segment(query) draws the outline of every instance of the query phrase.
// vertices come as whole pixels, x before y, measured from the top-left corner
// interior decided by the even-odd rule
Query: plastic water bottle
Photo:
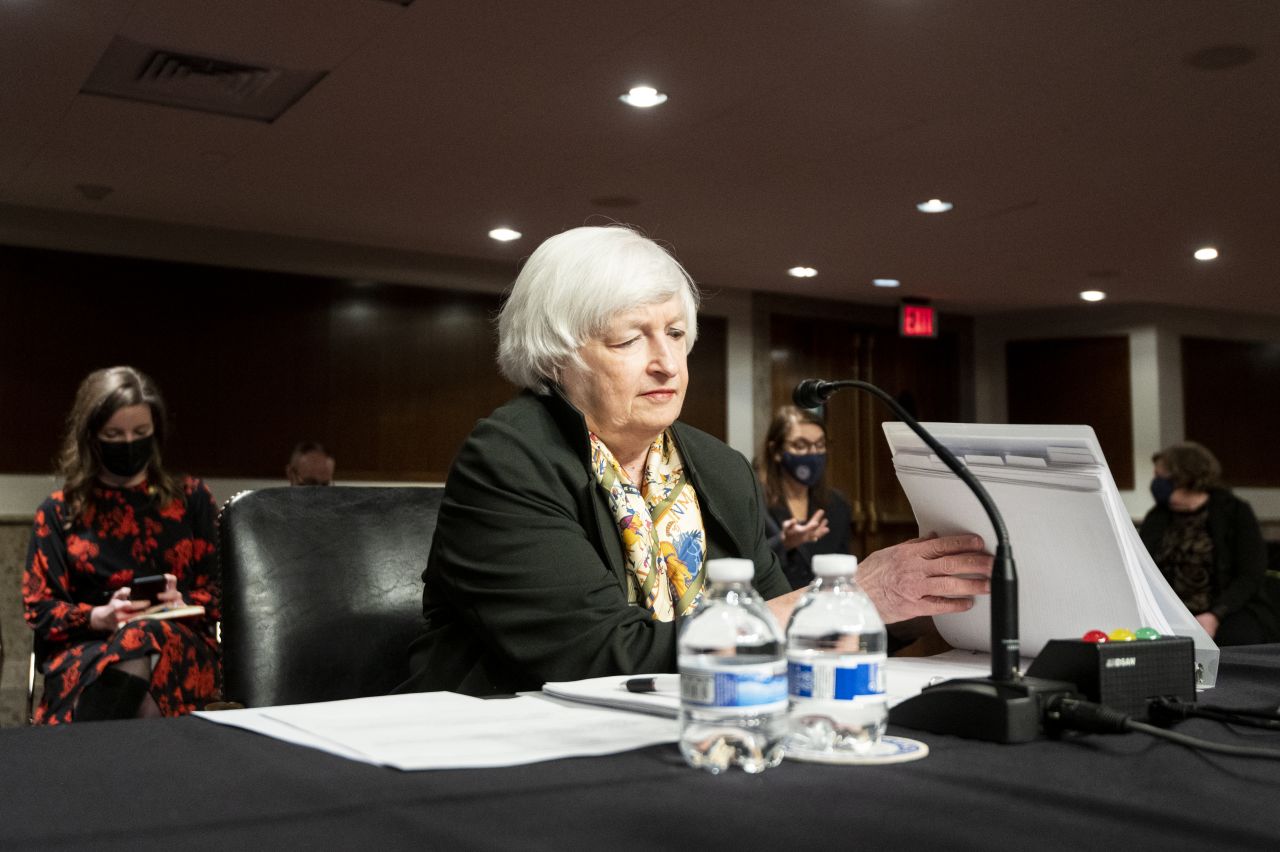
[[[821,755],[866,754],[878,744],[886,729],[888,710],[885,695],[886,630],[869,597],[853,582],[858,559],[847,554],[814,555],[812,566],[815,579],[794,610],[787,629],[788,682],[790,702],[787,751]]]
[[[681,693],[681,751],[689,765],[717,774],[735,765],[750,773],[758,773],[782,761],[787,719],[786,663],[781,631],[765,604],[751,585],[755,565],[748,559],[714,559],[706,564],[710,584],[697,610],[682,624],[678,641],[678,663]]]

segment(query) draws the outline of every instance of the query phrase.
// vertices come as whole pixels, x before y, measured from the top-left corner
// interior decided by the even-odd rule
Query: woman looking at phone
[[[162,467],[161,452],[167,426],[165,404],[151,379],[131,367],[116,367],[92,372],[79,386],[58,460],[64,485],[37,508],[23,583],[25,618],[34,631],[37,662],[44,674],[43,696],[33,716],[36,724],[186,714],[216,699],[220,684],[219,655],[215,632],[219,604],[214,580],[215,506],[211,494],[199,480],[171,475]],[[172,609],[189,604],[204,606],[204,614],[181,619],[132,618],[155,604]],[[155,599],[130,598],[134,579],[162,575],[164,582],[146,593]]]

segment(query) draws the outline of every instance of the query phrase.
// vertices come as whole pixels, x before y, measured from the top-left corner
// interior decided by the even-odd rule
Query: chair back
[[[422,630],[422,572],[432,543],[443,487],[317,487],[272,488],[239,494],[222,508],[219,521],[219,559],[222,577],[222,639],[226,698],[254,707],[384,695],[408,677],[408,645]]]

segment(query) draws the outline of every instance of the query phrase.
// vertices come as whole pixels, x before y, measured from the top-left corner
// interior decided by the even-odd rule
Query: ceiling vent
[[[155,47],[116,36],[81,89],[81,93],[101,95],[270,122],[279,117],[326,75],[325,71],[300,71],[252,64]]]

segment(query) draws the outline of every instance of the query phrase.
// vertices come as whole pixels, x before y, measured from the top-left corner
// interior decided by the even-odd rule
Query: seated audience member
[[[319,442],[302,442],[295,447],[286,468],[286,476],[291,486],[312,485],[327,486],[332,485],[335,468],[335,459],[328,454]]]
[[[34,714],[37,724],[142,716],[176,716],[197,710],[218,697],[220,674],[215,626],[219,616],[215,577],[215,503],[200,480],[173,476],[162,467],[162,450],[167,426],[164,401],[149,377],[129,367],[115,367],[91,373],[78,388],[59,458],[64,485],[38,507],[23,580],[25,618],[35,632],[35,647],[44,675],[43,697]],[[180,606],[202,604],[206,614],[182,619],[129,621],[130,616],[150,605]],[[130,585],[135,578],[163,574],[165,587],[150,601],[130,601]]]
[[[1192,441],[1173,445],[1153,455],[1154,475],[1150,488],[1156,503],[1140,525],[1140,536],[1152,557],[1179,597],[1218,645],[1260,644],[1280,638],[1263,587],[1268,552],[1250,504],[1236,497],[1221,483],[1221,468],[1215,456],[1205,447]]]
[[[766,540],[758,484],[748,460],[716,439],[677,421],[687,390],[686,355],[696,339],[698,292],[681,266],[663,248],[625,227],[578,227],[547,240],[531,255],[515,282],[500,314],[498,360],[502,374],[526,390],[477,425],[460,450],[449,475],[432,548],[424,574],[425,632],[411,647],[411,677],[399,690],[451,690],[478,696],[539,688],[545,681],[676,670],[676,620],[697,608],[709,558],[746,557],[756,564],[754,584],[784,625],[801,592],[792,592]],[[990,581],[954,575],[991,572],[977,535],[905,543],[870,555],[859,568],[859,580],[887,621],[968,609]]]
[[[764,490],[767,507],[766,532],[770,546],[779,557],[785,576],[793,589],[803,588],[812,581],[811,560],[816,554],[851,553],[851,508],[843,495],[829,488],[826,479],[826,429],[824,419],[816,413],[793,406],[784,406],[777,411],[767,431],[761,456]]]

